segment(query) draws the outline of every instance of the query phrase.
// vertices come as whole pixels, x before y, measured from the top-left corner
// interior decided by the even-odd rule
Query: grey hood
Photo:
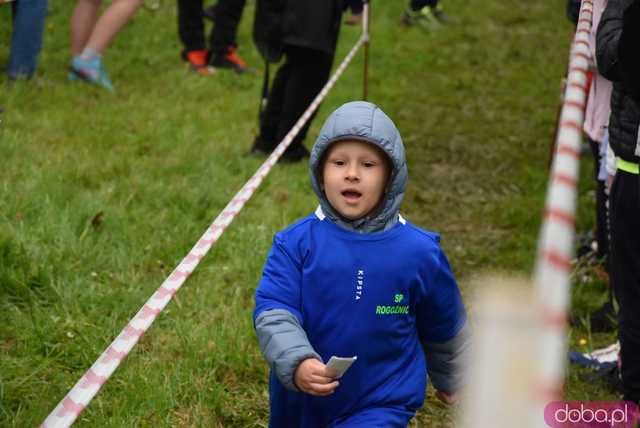
[[[393,226],[398,220],[399,208],[403,198],[408,178],[404,146],[399,132],[392,120],[378,107],[371,103],[363,101],[355,101],[344,104],[332,113],[325,122],[311,152],[309,164],[310,178],[313,189],[318,197],[323,213],[333,221],[345,229],[361,232],[373,232],[386,230]],[[371,143],[383,151],[388,157],[392,167],[392,171],[382,205],[368,216],[354,220],[349,220],[342,217],[331,206],[320,186],[318,179],[319,168],[324,154],[331,144],[344,140],[356,140]]]

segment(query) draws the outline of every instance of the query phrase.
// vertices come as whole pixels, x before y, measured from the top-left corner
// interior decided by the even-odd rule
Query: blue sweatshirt
[[[305,332],[313,348],[326,363],[332,355],[344,357],[357,356],[357,360],[345,374],[334,394],[324,397],[317,397],[285,389],[272,372],[270,380],[271,415],[270,427],[324,427],[365,409],[380,407],[396,407],[413,412],[423,405],[427,378],[427,369],[421,342],[444,343],[455,336],[465,323],[466,314],[458,288],[445,255],[439,245],[439,235],[418,228],[401,218],[393,227],[382,232],[364,234],[344,229],[322,215],[313,214],[276,234],[256,295],[255,321],[262,312],[277,309],[288,311],[295,316]]]

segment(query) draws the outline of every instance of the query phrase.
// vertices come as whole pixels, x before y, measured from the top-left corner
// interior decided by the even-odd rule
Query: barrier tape
[[[177,292],[186,280],[244,206],[313,113],[352,60],[357,51],[368,38],[368,33],[363,31],[362,35],[337,69],[333,75],[290,131],[256,172],[219,214],[188,254],[173,271],[116,338],[41,424],[40,428],[68,427],[73,423],[132,349]],[[367,16],[368,4],[364,5],[363,16]]]
[[[540,407],[558,398],[562,394],[566,357],[566,336],[567,314],[570,301],[570,289],[571,261],[574,255],[574,229],[579,169],[579,157],[587,93],[587,72],[591,55],[588,40],[592,24],[593,4],[591,0],[582,0],[579,19],[570,54],[569,70],[560,119],[559,131],[556,138],[555,153],[551,169],[544,214],[544,218],[539,237],[537,257],[533,280],[542,326],[539,361],[541,370],[535,399]],[[539,426],[545,426],[543,417],[537,421]]]

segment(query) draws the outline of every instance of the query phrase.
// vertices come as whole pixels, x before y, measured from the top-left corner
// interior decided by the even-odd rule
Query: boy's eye
[[[342,160],[334,160],[333,163],[338,166],[342,166],[346,163]]]
[[[363,162],[363,165],[367,168],[373,167],[377,164],[374,163],[376,162],[367,161]]]

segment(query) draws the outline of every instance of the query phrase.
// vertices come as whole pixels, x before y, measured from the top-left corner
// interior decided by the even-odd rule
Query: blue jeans
[[[38,56],[41,49],[45,18],[47,11],[47,0],[18,0],[12,5],[14,9],[13,30],[11,40],[11,44],[8,69],[8,74],[10,78],[28,78],[32,76],[36,69]]]

